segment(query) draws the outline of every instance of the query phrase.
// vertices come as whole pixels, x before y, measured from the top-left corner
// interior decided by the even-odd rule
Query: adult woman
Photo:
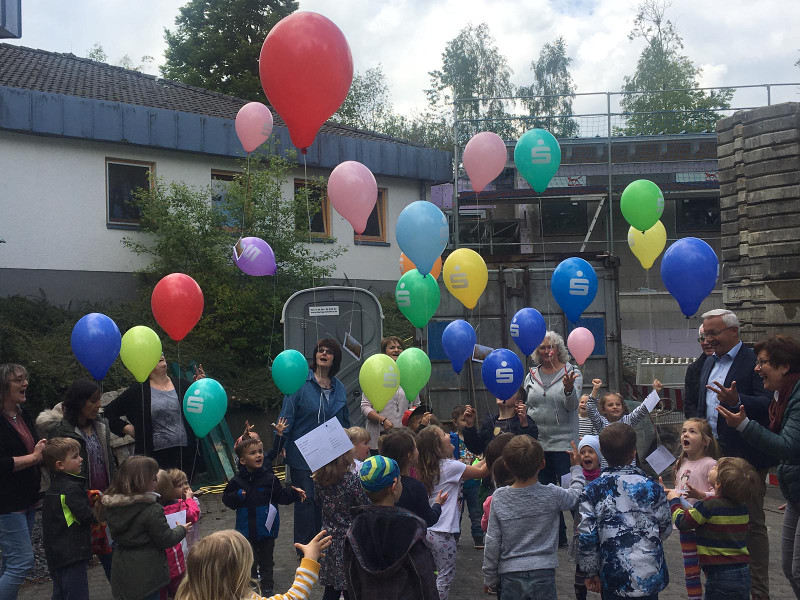
[[[379,436],[393,428],[400,425],[402,417],[405,411],[419,403],[419,397],[410,405],[402,388],[398,388],[396,392],[381,411],[376,411],[368,398],[362,393],[361,411],[366,420],[366,429],[370,435],[370,447],[373,454],[377,452]],[[403,349],[402,340],[394,335],[381,339],[381,352],[389,356],[396,361]]]
[[[342,353],[340,346],[334,339],[325,338],[318,341],[314,348],[307,379],[299,391],[294,394],[285,396],[279,417],[286,420],[287,426],[284,430],[286,457],[285,462],[288,468],[291,484],[304,490],[306,494],[306,502],[295,503],[294,514],[294,542],[304,544],[308,543],[321,528],[321,507],[315,502],[314,485],[309,467],[296,445],[296,440],[335,416],[344,428],[351,426],[345,388],[341,381],[335,377],[341,365]]]
[[[40,475],[39,465],[45,440],[36,441],[34,423],[31,417],[21,406],[26,400],[26,392],[28,385],[27,372],[22,365],[8,363],[0,365],[0,403],[2,407],[2,417],[0,421],[0,549],[2,553],[2,573],[0,577],[0,600],[16,600],[19,586],[23,583],[26,575],[34,567],[34,555],[31,540],[35,511],[39,501]]]
[[[755,345],[754,350],[757,356],[755,371],[761,376],[765,390],[774,392],[774,398],[769,407],[769,428],[765,427],[754,420],[748,419],[743,405],[736,413],[721,405],[716,409],[725,419],[728,425],[737,429],[745,440],[765,453],[780,460],[777,473],[781,490],[787,501],[784,519],[782,539],[782,562],[783,570],[797,598],[800,599],[800,343],[787,335],[775,335]]]
[[[544,339],[530,357],[536,366],[530,369],[523,383],[527,395],[526,400],[528,415],[538,426],[538,439],[545,452],[545,467],[539,472],[539,479],[543,484],[552,483],[559,485],[561,476],[569,472],[570,464],[568,452],[571,448],[570,443],[578,439],[578,415],[577,411],[582,383],[582,375],[578,369],[569,363],[569,355],[562,337],[554,331],[547,331]],[[562,515],[559,528],[559,545],[567,545],[565,526]]]
[[[135,454],[150,456],[156,460],[162,469],[179,468],[188,473],[191,481],[196,463],[197,441],[183,414],[182,405],[183,395],[191,383],[168,375],[166,359],[163,354],[146,382],[132,385],[104,408],[112,432],[119,436],[127,434],[135,439]],[[201,367],[195,369],[195,380],[205,377]],[[122,421],[121,416],[126,416],[129,422]]]

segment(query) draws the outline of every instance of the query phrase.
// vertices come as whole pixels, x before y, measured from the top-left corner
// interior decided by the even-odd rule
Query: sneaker
[[[488,588],[487,587],[486,592],[487,594],[491,594],[495,595],[498,593],[498,589],[497,586],[492,586]]]
[[[474,548],[477,549],[484,549],[484,540],[481,538],[474,538]]]

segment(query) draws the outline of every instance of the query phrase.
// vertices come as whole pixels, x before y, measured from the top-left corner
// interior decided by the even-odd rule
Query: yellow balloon
[[[649,229],[643,232],[630,227],[628,234],[628,244],[632,252],[640,262],[644,269],[649,270],[652,266],[665,247],[667,236],[665,228],[661,221],[657,221],[655,225]]]
[[[488,272],[485,262],[481,256],[473,250],[465,248],[460,248],[451,253],[445,261],[443,269],[445,284],[450,293],[469,309],[473,309],[486,287],[488,280]]]
[[[395,395],[400,383],[400,371],[395,361],[386,354],[375,354],[365,360],[359,371],[359,383],[365,396],[369,399],[374,409],[379,412],[383,410],[388,402]]]
[[[162,352],[162,345],[158,336],[151,328],[144,326],[134,326],[123,335],[121,340],[120,357],[123,363],[134,376],[137,381],[141,383],[147,380],[150,374],[159,362]]]

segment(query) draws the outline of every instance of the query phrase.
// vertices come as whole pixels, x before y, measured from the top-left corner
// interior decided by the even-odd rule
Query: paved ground
[[[771,597],[775,600],[791,599],[793,594],[780,568],[780,534],[783,514],[776,509],[783,501],[779,491],[770,486],[766,499],[767,521],[771,541],[770,564]],[[459,550],[455,581],[449,597],[455,600],[491,598],[482,592],[482,578],[481,574],[482,552],[473,548],[463,540]],[[297,564],[291,543],[292,511],[290,507],[281,507],[281,534],[276,544],[275,559],[276,563],[275,576],[277,591],[285,591],[291,583]],[[233,513],[221,504],[221,495],[203,495],[200,500],[204,515],[198,526],[201,534],[233,527]],[[687,597],[683,586],[682,561],[677,535],[673,533],[666,543],[668,565],[671,577],[671,585],[659,596],[663,600],[672,600]],[[560,566],[557,572],[557,589],[561,600],[573,598],[574,565],[563,549],[559,553]],[[98,563],[90,568],[90,597],[94,600],[111,600],[110,587]],[[20,600],[39,600],[50,597],[52,584],[48,581],[25,584],[19,595]],[[321,599],[321,590],[315,588],[312,598]],[[464,527],[468,532],[469,526],[465,516]],[[599,595],[590,593],[589,597],[599,599]]]

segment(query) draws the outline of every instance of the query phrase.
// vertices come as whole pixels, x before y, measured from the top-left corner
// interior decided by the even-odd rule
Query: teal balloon
[[[557,171],[561,162],[561,149],[555,137],[547,131],[542,129],[532,129],[522,135],[515,146],[514,155],[515,166],[519,172],[535,191],[540,193],[544,192],[550,181]]]
[[[283,394],[288,395],[296,393],[304,384],[308,377],[309,367],[308,363],[304,356],[298,351],[293,349],[287,349],[280,353],[274,360],[272,366],[272,378],[276,385]]]
[[[183,401],[183,410],[187,421],[198,438],[205,437],[223,418],[227,409],[227,395],[221,384],[215,380],[207,377],[195,382],[187,389]]]
[[[435,313],[440,303],[440,288],[435,278],[431,275],[422,276],[417,269],[411,269],[398,280],[395,293],[396,304],[405,317],[417,328],[423,328]]]

